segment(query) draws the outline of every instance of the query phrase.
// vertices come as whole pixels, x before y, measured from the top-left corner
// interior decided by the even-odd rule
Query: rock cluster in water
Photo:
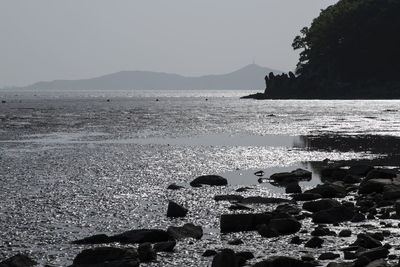
[[[222,234],[236,232],[253,231],[263,238],[267,239],[287,235],[293,235],[289,243],[308,248],[320,248],[325,246],[327,236],[345,238],[353,237],[351,229],[344,229],[338,233],[330,229],[329,225],[337,225],[343,222],[351,222],[355,223],[377,218],[382,219],[400,219],[400,175],[398,170],[381,168],[363,165],[356,165],[349,168],[331,167],[323,169],[321,173],[324,183],[303,192],[293,193],[290,199],[260,197],[262,196],[245,197],[238,194],[230,195],[215,195],[214,201],[229,201],[233,204],[229,209],[246,211],[242,212],[228,213],[220,215],[220,230]],[[136,229],[113,235],[100,234],[73,241],[72,244],[92,245],[117,243],[124,244],[137,244],[137,248],[128,247],[98,246],[83,250],[76,256],[71,267],[79,267],[138,266],[142,263],[156,261],[158,252],[174,252],[175,245],[183,238],[201,239],[203,235],[203,227],[188,223],[181,226],[171,226],[166,229]],[[236,251],[227,248],[217,251],[208,248],[204,253],[203,257],[213,257],[210,261],[212,267],[233,266],[243,266],[250,260],[255,261],[254,266],[317,266],[322,261],[332,261],[327,266],[389,266],[386,262],[387,258],[396,259],[396,255],[390,255],[391,244],[384,243],[385,237],[392,235],[389,231],[359,233],[352,244],[346,247],[338,247],[336,251],[325,251],[316,258],[311,255],[304,255],[300,258],[277,255],[257,262],[250,251]],[[292,172],[273,174],[269,180],[284,186],[296,184],[300,181],[311,179],[311,173],[305,170],[298,169]],[[198,177],[190,183],[192,187],[211,186],[224,186],[228,181],[223,177],[211,175]],[[25,255],[18,254],[1,262],[0,267],[14,267],[37,266],[36,262]],[[169,201],[167,217],[184,217],[189,210],[176,202]],[[274,211],[251,213],[251,204],[278,204]],[[302,221],[309,217],[315,225],[314,229],[304,229]],[[242,240],[236,238],[227,243],[233,246],[243,244]],[[297,233],[307,233],[311,235],[306,239],[302,239]],[[172,190],[179,190],[181,186],[173,185],[167,187]],[[352,202],[348,199],[352,195]]]

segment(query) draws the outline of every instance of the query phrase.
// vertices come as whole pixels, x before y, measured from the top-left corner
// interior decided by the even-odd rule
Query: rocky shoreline
[[[214,267],[223,266],[354,266],[397,266],[400,247],[395,241],[400,235],[394,229],[399,228],[400,210],[400,169],[394,169],[357,164],[352,166],[340,166],[329,164],[320,171],[323,183],[302,192],[298,182],[311,179],[311,172],[300,169],[264,177],[263,170],[255,173],[261,183],[266,182],[273,183],[286,188],[289,198],[254,196],[242,196],[242,192],[252,191],[250,188],[238,188],[235,194],[213,196],[215,202],[223,201],[231,203],[226,212],[220,215],[220,231],[222,235],[233,233],[254,233],[255,237],[263,239],[267,248],[272,240],[287,238],[291,246],[296,246],[301,256],[295,257],[289,256],[289,251],[279,250],[266,258],[255,256],[251,250],[236,250],[231,247],[239,247],[245,242],[239,238],[233,238],[227,242],[226,248],[216,249],[212,247],[205,248],[202,257],[209,257],[209,264]],[[184,225],[173,225],[165,229],[136,229],[113,235],[99,234],[70,242],[85,247],[75,258],[71,267],[118,266],[135,266],[156,263],[157,258],[166,254],[173,258],[175,246],[186,239],[190,240],[188,244],[192,244],[203,238],[203,227],[186,222]],[[210,186],[225,186],[229,183],[225,178],[215,175],[199,176],[190,183],[191,187],[201,190]],[[0,267],[8,267],[37,266],[36,261],[23,254],[18,254],[1,262]],[[179,218],[185,217],[190,208],[169,200],[166,217]],[[265,212],[254,212],[253,205],[260,205],[273,208]],[[329,249],[311,255],[306,249],[320,249],[325,247]],[[185,190],[182,186],[172,184],[165,190]],[[365,230],[355,232],[352,227]]]

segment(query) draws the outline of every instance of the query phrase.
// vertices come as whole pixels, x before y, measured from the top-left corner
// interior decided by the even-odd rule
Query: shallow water
[[[219,215],[228,212],[229,202],[216,203],[212,197],[217,194],[235,193],[235,189],[244,186],[253,187],[243,195],[254,195],[286,197],[282,189],[267,183],[259,184],[253,172],[264,169],[266,177],[274,172],[291,170],[301,167],[313,171],[313,181],[300,184],[304,188],[319,183],[318,168],[309,161],[362,159],[375,160],[395,152],[400,130],[397,110],[400,106],[400,101],[306,101],[302,100],[268,101],[241,100],[237,98],[250,92],[224,91],[215,92],[205,91],[174,92],[169,91],[133,92],[22,92],[0,91],[0,99],[8,102],[0,105],[0,231],[0,259],[21,252],[29,253],[40,262],[60,266],[71,264],[73,257],[84,247],[67,244],[72,240],[99,233],[113,234],[136,228],[164,228],[189,222],[202,225],[206,234],[202,241],[191,244],[189,240],[178,243],[176,254],[159,257],[157,264],[167,264],[207,266],[211,260],[200,256],[206,248],[227,247],[226,242],[236,234],[220,236],[219,231]],[[253,233],[247,233],[240,237],[246,242],[242,249],[250,249],[262,258],[285,246],[290,236],[278,240],[265,240]],[[221,188],[191,188],[186,184],[196,177],[204,174],[219,174],[228,178],[230,186]],[[170,220],[165,217],[168,200],[174,200],[187,206],[190,211],[186,218]],[[172,182],[185,185],[185,190],[171,192],[165,189]],[[273,206],[255,206],[255,211],[272,210]],[[274,246],[267,252],[263,252],[266,242],[273,242]],[[298,248],[293,248],[293,254],[298,253]],[[391,136],[382,139],[381,135]]]

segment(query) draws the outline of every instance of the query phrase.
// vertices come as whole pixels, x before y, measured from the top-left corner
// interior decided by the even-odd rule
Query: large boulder
[[[139,266],[138,254],[136,250],[132,248],[125,248],[103,247],[99,247],[97,248],[85,249],[77,255],[73,261],[72,267],[85,266],[128,266],[130,267]]]
[[[374,167],[368,165],[364,165],[360,164],[361,165],[354,165],[350,167],[348,171],[349,173],[350,174],[360,176],[365,176],[373,170],[374,170]]]
[[[198,187],[202,185],[219,186],[223,186],[228,184],[226,179],[220,176],[216,175],[203,175],[205,176],[200,176],[194,179],[190,184],[193,187]]]
[[[203,231],[201,226],[197,226],[193,224],[189,223],[188,223],[180,227],[176,227],[172,226],[168,227],[167,231],[168,235],[172,237],[174,239],[178,239],[191,238],[200,239],[203,235]]]
[[[374,238],[371,234],[365,233],[361,233],[357,235],[357,239],[356,240],[352,245],[353,246],[364,247],[362,248],[370,249],[380,247],[382,246],[381,242]]]
[[[17,254],[1,262],[0,263],[0,267],[25,267],[36,266],[37,264],[37,262],[36,262],[29,257],[25,255],[21,254]]]
[[[350,221],[353,217],[355,213],[354,210],[343,206],[339,206],[341,207],[336,207],[324,210],[319,211],[313,214],[312,216],[312,220],[314,223],[327,224],[332,224],[346,221]]]
[[[250,196],[252,197],[243,198],[240,202],[240,203],[247,204],[273,204],[286,203],[290,202],[290,200],[281,198],[275,198],[256,196]]]
[[[244,197],[240,195],[215,195],[214,198],[215,201],[237,201],[235,202],[241,201]]]
[[[397,176],[397,172],[395,170],[387,169],[374,169],[367,173],[365,180],[378,179],[391,179],[396,177]]]
[[[299,231],[301,227],[301,223],[294,218],[279,218],[277,219],[271,219],[268,225],[271,229],[276,231],[277,232],[282,235],[291,234],[295,233]]]
[[[323,197],[319,194],[311,193],[300,193],[292,196],[292,199],[295,201],[309,201],[319,199]]]
[[[150,243],[143,243],[139,245],[137,250],[140,261],[141,262],[150,262],[157,259],[157,255]]]
[[[388,185],[392,185],[393,183],[394,182],[390,179],[379,179],[375,178],[373,179],[365,180],[362,182],[361,183],[358,192],[360,194],[383,193],[382,192],[384,191],[384,187]]]
[[[378,259],[386,258],[388,256],[389,252],[389,250],[385,247],[378,247],[376,248],[370,249],[356,254],[357,257],[359,261],[360,261],[363,263],[366,261],[368,261],[368,263]],[[356,263],[357,265],[357,260]]]
[[[172,201],[169,201],[167,212],[167,217],[185,217],[188,211],[189,210],[180,205]]]
[[[170,240],[172,241],[159,242],[154,244],[153,249],[157,252],[173,252],[175,245],[176,247],[176,241],[174,240]]]
[[[332,208],[341,206],[341,205],[338,201],[331,199],[322,199],[320,200],[305,202],[303,205],[303,209],[312,212],[316,212]]]
[[[268,224],[272,217],[272,215],[267,213],[259,213],[257,214],[225,214],[221,215],[220,222],[220,227],[221,233],[237,232],[246,231],[254,231],[257,229],[257,225]]]

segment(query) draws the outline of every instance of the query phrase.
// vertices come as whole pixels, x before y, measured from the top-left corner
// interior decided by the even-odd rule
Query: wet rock
[[[291,239],[290,243],[293,244],[299,245],[300,244],[304,241],[302,240],[301,240],[299,236],[295,236]]]
[[[391,179],[396,177],[396,171],[388,169],[374,169],[367,173],[365,180],[376,179]]]
[[[154,260],[156,260],[157,256],[156,253],[152,247],[150,243],[144,243],[140,244],[137,250],[139,256],[140,262],[150,262]]]
[[[300,193],[302,194],[297,194],[292,196],[293,200],[298,201],[310,201],[322,198],[323,197],[319,194],[309,193]]]
[[[25,267],[36,266],[37,264],[37,262],[36,262],[29,257],[25,255],[21,254],[17,254],[1,262],[0,263],[0,267]]]
[[[172,201],[169,201],[167,212],[167,217],[185,217],[188,211],[189,210],[180,205]]]
[[[237,238],[229,241],[228,240],[228,244],[231,245],[238,245],[243,244],[243,241],[240,239]]]
[[[256,172],[255,171],[254,175],[259,176],[263,176],[264,175],[264,171],[261,170]]]
[[[338,201],[331,199],[322,199],[314,201],[306,202],[303,205],[303,209],[312,212],[316,212],[332,208],[336,207],[340,207],[341,205]]]
[[[327,228],[319,226],[320,227],[315,228],[311,233],[312,236],[336,236],[336,233],[335,232],[330,230]]]
[[[330,252],[325,252],[327,253],[322,253],[319,257],[318,259],[321,260],[333,260],[337,258],[340,258],[340,254],[338,254]]]
[[[167,189],[172,190],[178,190],[183,188],[185,187],[177,185],[174,183],[172,184],[170,184],[167,188]]]
[[[253,208],[249,205],[244,204],[240,203],[235,203],[231,205],[228,209],[233,210],[252,210]]]
[[[348,251],[344,251],[344,259],[347,260],[351,260],[356,259],[356,254],[354,252]]]
[[[339,237],[350,237],[352,233],[351,230],[347,229],[343,229],[345,230],[341,230],[339,233]]]
[[[252,196],[252,197],[243,198],[240,202],[240,203],[247,204],[275,204],[291,202],[289,200],[281,198],[272,198],[256,196]]]
[[[358,212],[357,213],[356,212],[351,220],[352,223],[353,221],[353,223],[365,221],[365,215],[362,214]]]
[[[173,252],[174,248],[176,245],[176,241],[174,240],[170,241],[168,241],[155,243],[153,247],[156,252]]]
[[[337,167],[329,167],[321,170],[321,176],[323,179],[327,179],[331,181],[333,181],[342,180],[348,173],[346,169],[344,169]]]
[[[245,192],[252,189],[251,187],[242,187],[235,190],[237,192]]]
[[[237,232],[246,231],[254,231],[257,229],[257,225],[268,224],[272,216],[271,214],[261,213],[256,214],[227,214],[221,215],[220,222],[220,227],[221,233]]]
[[[355,267],[353,263],[349,262],[341,262],[337,263],[335,262],[331,262],[326,266],[329,267]]]
[[[172,238],[177,239],[191,238],[200,239],[203,235],[203,231],[201,226],[196,226],[190,223],[188,223],[180,227],[176,227],[172,226],[168,227],[167,232]]]
[[[283,218],[279,219],[271,219],[269,223],[269,227],[273,230],[277,232],[282,235],[291,234],[295,233],[299,231],[301,227],[301,223],[299,222],[294,218]]]
[[[339,206],[341,207],[335,207],[330,209],[324,210],[317,212],[312,215],[312,219],[314,223],[327,224],[332,224],[346,221],[350,221],[353,217],[354,216],[354,212],[353,210],[343,206]]]
[[[169,234],[166,231],[157,229],[136,229],[138,230],[133,230],[127,231],[121,234],[110,237],[110,239],[114,242],[119,242],[125,244],[145,243],[149,242],[150,243],[154,243],[168,241],[170,238]]]
[[[356,241],[351,245],[356,246],[357,246],[369,249],[374,248],[380,247],[382,246],[381,242],[380,242],[373,237],[369,234],[363,233],[361,233],[357,235],[357,237]]]
[[[400,216],[400,200],[397,200],[394,205],[394,209],[395,209],[397,215]]]
[[[234,251],[230,249],[223,249],[222,251],[214,256],[211,267],[238,267],[239,265],[238,259],[236,256]]]
[[[104,244],[113,242],[113,239],[108,236],[104,234],[97,234],[99,235],[95,235],[82,239],[71,242],[73,244]]]
[[[343,182],[346,184],[356,184],[361,182],[362,181],[361,178],[358,177],[353,175],[348,175],[343,178]]]
[[[385,185],[383,188],[383,199],[386,200],[395,200],[400,198],[400,186],[398,185]],[[391,202],[387,202],[388,204]]]
[[[320,185],[316,185],[318,186],[314,188],[306,191],[303,193],[309,193],[318,194],[322,196],[324,198],[342,198],[346,196],[347,194],[346,190],[344,187],[334,184],[324,184]]]
[[[324,243],[324,240],[318,237],[313,237],[303,246],[311,248],[321,248],[323,243]]]
[[[302,261],[297,259],[285,256],[274,256],[272,257],[271,257],[266,260],[260,262],[253,265],[253,267],[301,267],[310,266]]]
[[[200,176],[193,180],[190,184],[193,187],[198,187],[202,185],[219,186],[224,186],[228,184],[226,179],[220,176],[216,175],[203,175],[205,176]]]
[[[265,224],[261,224],[263,225],[259,225],[257,228],[258,233],[263,237],[268,238],[278,237],[279,235],[279,233],[278,232],[267,225]]]
[[[241,252],[237,252],[236,255],[237,257],[241,257],[245,259],[246,261],[254,258],[254,256],[252,252],[247,251],[243,251]]]
[[[361,182],[358,192],[360,194],[361,194],[382,193],[386,185],[390,185],[392,184],[392,180],[388,179],[372,179],[368,180],[364,180],[363,182]]]
[[[244,197],[240,195],[215,195],[214,198],[215,201],[241,201]]]
[[[302,192],[301,188],[297,182],[293,182],[295,183],[289,183],[286,187],[285,192],[289,194],[294,193],[300,193]]]
[[[106,247],[99,247],[97,248],[85,249],[78,254],[73,261],[73,265],[70,267],[87,266],[105,266],[109,267],[114,266],[139,266],[138,254],[136,250],[131,248],[127,249],[122,248]]]
[[[365,262],[365,259],[367,259],[369,263],[375,260],[379,259],[386,258],[389,253],[389,251],[387,248],[383,247],[377,247],[379,248],[375,248],[364,251],[356,254],[357,258],[356,265],[358,265],[357,261]]]
[[[349,168],[348,172],[353,175],[364,176],[365,176],[369,173],[374,169],[374,167],[367,165],[354,165]]]
[[[369,263],[366,267],[388,267],[390,266],[385,260],[381,259],[377,260],[376,260]]]
[[[276,207],[275,212],[280,213],[286,213],[290,215],[295,215],[299,214],[301,210],[296,206],[288,204],[283,204]]]
[[[295,171],[289,172],[277,173],[270,176],[270,180],[271,179],[278,183],[291,183],[303,180],[307,180],[307,181],[311,180],[312,176],[312,173],[309,171],[301,169],[296,169]]]
[[[216,255],[218,253],[214,250],[207,250],[201,255],[204,257],[208,257]]]

